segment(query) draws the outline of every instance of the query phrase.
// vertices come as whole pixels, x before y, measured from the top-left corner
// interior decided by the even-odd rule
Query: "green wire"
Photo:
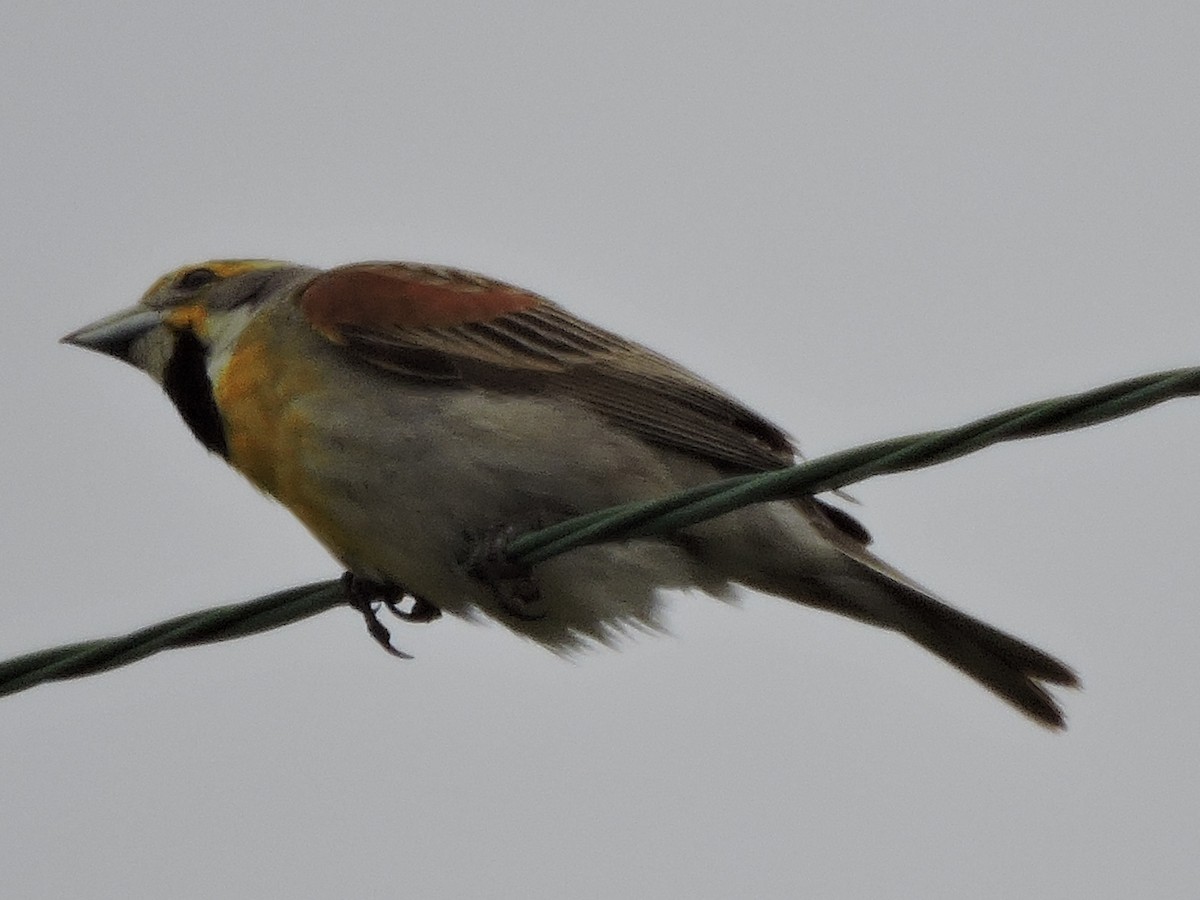
[[[926,432],[864,445],[772,472],[741,476],[696,487],[660,500],[634,503],[587,514],[514,539],[506,550],[513,561],[530,565],[588,544],[667,534],[751,504],[829,491],[877,475],[911,470],[951,460],[999,442],[1073,430],[1124,416],[1174,398],[1200,394],[1200,367],[1174,370],[1131,379],[1078,394],[1049,399],[998,413],[956,428]],[[20,656],[0,663],[0,697],[49,681],[81,677],[123,666],[166,649],[228,640],[278,628],[347,602],[341,579],[293,588],[249,601],[186,614],[120,637],[69,644]]]

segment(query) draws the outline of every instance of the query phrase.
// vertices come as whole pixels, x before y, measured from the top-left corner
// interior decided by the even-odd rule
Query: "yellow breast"
[[[318,444],[315,425],[306,414],[305,397],[324,388],[319,363],[310,355],[291,348],[269,321],[253,320],[242,332],[223,370],[215,377],[214,395],[224,421],[229,451],[229,462],[259,488],[277,499],[296,515],[334,555],[343,560],[355,557],[355,546],[365,536],[349,534],[330,514],[331,503],[316,488],[313,469],[322,465],[322,455],[329,452]]]

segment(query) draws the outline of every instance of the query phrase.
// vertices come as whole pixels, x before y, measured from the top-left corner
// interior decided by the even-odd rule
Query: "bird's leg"
[[[373,581],[348,571],[342,577],[347,603],[362,614],[372,637],[388,652],[400,658],[413,658],[392,645],[390,633],[378,618],[375,602],[380,602],[398,617],[407,621],[420,623],[432,621],[441,616],[441,610],[423,598],[414,596],[411,611],[400,610],[399,604],[406,592],[397,585]]]
[[[479,535],[468,535],[468,549],[464,562],[467,572],[487,584],[503,610],[520,619],[533,620],[544,618],[548,613],[541,600],[540,591],[529,566],[512,561],[507,555],[507,546],[517,534],[517,529],[510,525],[490,529]]]

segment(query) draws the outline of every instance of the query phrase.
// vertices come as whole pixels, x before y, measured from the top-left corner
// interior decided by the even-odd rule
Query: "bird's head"
[[[263,303],[278,296],[298,280],[311,277],[315,270],[290,263],[271,260],[249,259],[241,260],[217,260],[181,267],[159,278],[134,306],[92,323],[64,337],[61,341],[109,355],[140,368],[166,388],[174,368],[199,362],[206,368],[232,341]]]
[[[273,260],[248,259],[240,260],[217,260],[181,267],[159,278],[134,306],[97,321],[65,336],[62,342],[110,355],[146,372],[163,387],[197,437],[209,449],[227,456],[223,429],[213,401],[212,384],[242,330],[264,304],[287,294],[294,285],[312,278],[315,269]]]

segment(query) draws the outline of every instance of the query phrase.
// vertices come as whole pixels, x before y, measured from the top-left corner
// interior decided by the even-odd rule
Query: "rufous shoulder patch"
[[[317,276],[299,296],[299,308],[314,328],[332,340],[340,340],[340,330],[347,326],[373,330],[386,330],[452,326],[486,321],[535,306],[542,302],[540,296],[503,283],[457,269],[399,263],[363,263],[332,269]]]

